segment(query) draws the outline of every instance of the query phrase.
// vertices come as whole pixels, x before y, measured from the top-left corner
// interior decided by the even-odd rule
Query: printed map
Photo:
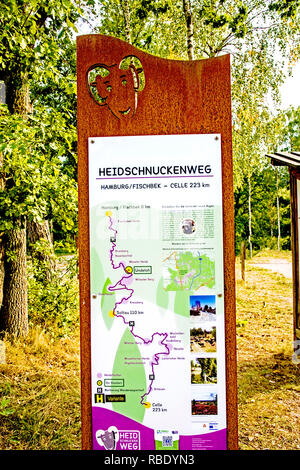
[[[164,275],[164,286],[165,290],[170,291],[184,290],[193,292],[198,290],[200,287],[205,286],[212,289],[215,285],[215,262],[205,254],[201,254],[200,251],[196,252],[186,251],[188,252],[181,252],[173,251],[168,257],[163,260],[165,266]]]

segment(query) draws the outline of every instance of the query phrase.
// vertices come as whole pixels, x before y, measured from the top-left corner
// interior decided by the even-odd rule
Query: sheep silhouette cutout
[[[95,102],[99,105],[108,108],[114,116],[120,119],[127,119],[132,117],[136,111],[138,103],[138,93],[144,89],[145,85],[145,77],[141,62],[137,57],[131,55],[123,58],[119,65],[117,64],[110,65],[102,64],[96,64],[90,67],[87,72],[87,84],[90,95]]]

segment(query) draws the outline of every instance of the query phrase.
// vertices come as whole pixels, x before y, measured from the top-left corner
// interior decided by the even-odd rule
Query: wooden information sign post
[[[231,120],[230,60],[228,55],[202,61],[182,61],[161,59],[147,54],[120,40],[99,35],[78,36],[77,46],[78,88],[78,162],[82,404],[82,449],[117,450],[172,450],[237,449],[237,401],[236,378],[234,212],[233,205]]]

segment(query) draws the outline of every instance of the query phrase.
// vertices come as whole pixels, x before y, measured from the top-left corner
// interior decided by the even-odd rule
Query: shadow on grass
[[[300,432],[299,423],[300,403],[299,394],[300,390],[299,379],[299,365],[293,364],[291,357],[284,354],[276,354],[268,359],[262,358],[250,363],[245,361],[239,364],[238,371],[239,430],[239,437],[240,449],[255,449],[259,450],[274,449],[291,450],[300,449]]]
[[[67,393],[63,398],[56,393],[55,389],[51,392],[44,394],[39,394],[35,397],[31,397],[31,392],[28,393],[28,400],[24,404],[25,393],[23,389],[22,394],[23,405],[18,399],[18,390],[3,383],[0,389],[0,393],[2,397],[0,400],[0,449],[5,450],[79,450],[81,445],[80,430],[80,403],[79,396],[74,397]]]

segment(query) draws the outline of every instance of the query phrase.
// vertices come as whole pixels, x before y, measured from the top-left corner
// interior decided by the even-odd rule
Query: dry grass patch
[[[300,449],[300,427],[299,423],[300,403],[299,366],[292,362],[293,346],[292,285],[292,281],[279,274],[273,273],[265,269],[256,268],[247,262],[246,278],[245,283],[241,281],[239,272],[240,268],[237,263],[237,335],[238,357],[239,423],[239,440],[241,449],[281,449],[285,450]]]
[[[53,450],[80,449],[80,381],[79,358],[79,336],[57,340],[50,339],[45,332],[39,329],[31,330],[27,340],[12,342],[6,341],[6,348],[7,364],[0,366],[0,424],[1,428],[0,439],[0,449],[37,450]]]

